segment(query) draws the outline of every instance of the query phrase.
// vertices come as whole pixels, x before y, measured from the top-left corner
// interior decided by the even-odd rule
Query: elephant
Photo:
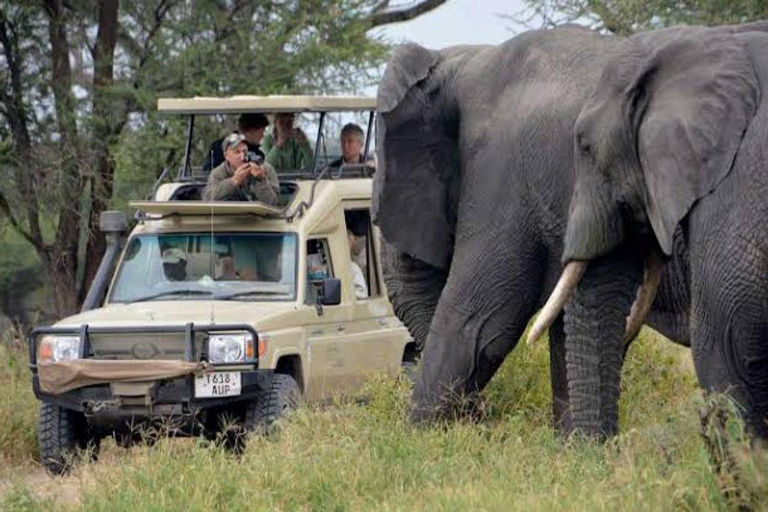
[[[476,399],[522,335],[531,317],[544,303],[558,279],[575,166],[572,128],[613,49],[616,40],[580,26],[569,26],[525,32],[498,46],[460,46],[435,51],[410,43],[398,47],[388,63],[378,90],[377,139],[378,170],[375,175],[372,215],[383,236],[382,256],[385,281],[395,312],[412,333],[422,351],[412,387],[411,421],[422,423],[451,418],[475,407]],[[570,430],[563,322],[559,312],[550,321],[550,364],[555,424],[565,432]],[[688,332],[674,330],[683,323],[676,306],[686,301],[675,296],[681,288],[666,276],[648,321],[664,333],[685,344]]]
[[[768,23],[758,23],[726,27],[676,27],[640,33],[624,39],[602,69],[600,80],[578,115],[570,137],[576,154],[574,191],[570,203],[562,257],[565,266],[557,292],[551,296],[541,315],[549,319],[564,307],[568,387],[571,400],[573,428],[589,435],[608,436],[617,430],[615,417],[605,412],[613,407],[620,379],[622,331],[634,297],[653,298],[656,275],[682,246],[684,273],[679,296],[685,297],[687,327],[698,382],[704,390],[728,393],[743,409],[747,427],[755,438],[768,438],[768,201],[768,177],[764,163],[768,154],[768,106],[761,102],[768,94]],[[548,324],[544,321],[531,328],[536,337]]]

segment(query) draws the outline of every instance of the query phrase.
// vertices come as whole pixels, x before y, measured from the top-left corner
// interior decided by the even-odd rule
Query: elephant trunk
[[[652,252],[645,262],[645,267],[643,275],[643,283],[638,290],[637,296],[632,306],[629,317],[627,318],[625,335],[623,340],[625,344],[630,342],[637,336],[649,313],[653,304],[659,285],[661,278],[662,263],[661,256],[656,252]]]
[[[564,306],[574,292],[587,267],[588,262],[584,261],[571,261],[566,266],[560,278],[547,302],[539,314],[527,337],[527,343],[530,344],[538,340],[543,334],[553,323],[561,312]]]
[[[639,261],[610,259],[591,264],[565,308],[566,360],[569,396],[571,400],[573,431],[603,439],[616,434],[618,430],[618,406],[621,372],[624,351],[622,340],[628,314],[641,278],[641,265]]]

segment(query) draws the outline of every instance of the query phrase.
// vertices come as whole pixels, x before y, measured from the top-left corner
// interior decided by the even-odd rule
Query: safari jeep
[[[120,444],[129,444],[145,424],[172,424],[174,435],[203,435],[213,439],[232,421],[247,431],[263,432],[299,400],[323,400],[355,389],[372,373],[395,370],[416,356],[414,345],[387,300],[379,264],[379,236],[370,219],[372,169],[362,165],[332,169],[323,165],[316,149],[313,167],[280,176],[280,197],[276,207],[257,202],[207,202],[200,199],[205,183],[189,162],[195,115],[252,112],[319,112],[319,126],[315,149],[325,145],[323,127],[326,111],[369,111],[368,134],[369,139],[376,101],[368,98],[238,97],[159,101],[159,110],[191,116],[184,167],[172,182],[157,183],[151,200],[134,202],[136,225],[125,241],[126,221],[122,212],[105,212],[100,221],[109,247],[80,314],[34,330],[29,341],[34,392],[42,403],[39,424],[40,451],[44,466],[55,473],[65,471],[73,452],[89,445],[97,450],[100,438],[112,434]],[[366,286],[353,286],[354,271],[362,274]]]

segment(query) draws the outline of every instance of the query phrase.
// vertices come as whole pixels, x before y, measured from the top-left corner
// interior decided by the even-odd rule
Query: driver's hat
[[[186,255],[184,251],[178,248],[170,248],[163,251],[162,256],[162,263],[175,264],[183,261],[186,263],[187,259]]]
[[[239,144],[247,141],[244,135],[235,132],[225,137],[222,142],[222,151],[226,152],[229,148],[235,147]]]

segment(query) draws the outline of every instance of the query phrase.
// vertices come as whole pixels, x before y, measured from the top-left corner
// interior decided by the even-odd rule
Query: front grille
[[[90,334],[88,338],[93,358],[105,360],[185,360],[185,333],[137,333],[103,334]],[[194,337],[195,355],[195,360],[200,360],[204,344],[205,334],[196,332]]]

